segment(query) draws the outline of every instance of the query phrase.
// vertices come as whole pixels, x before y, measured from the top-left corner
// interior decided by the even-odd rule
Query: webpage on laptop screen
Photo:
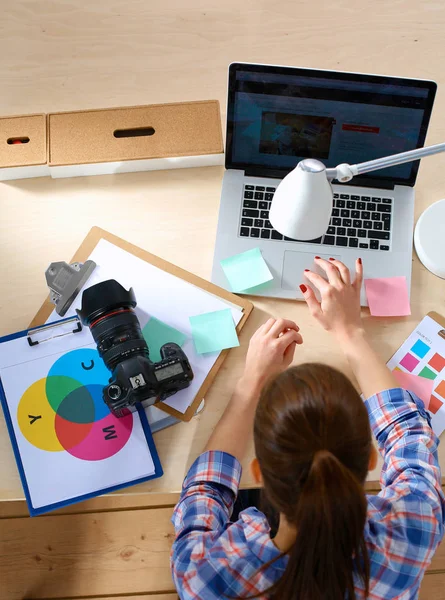
[[[273,93],[265,93],[264,84],[248,81],[243,83],[235,95],[232,161],[236,163],[291,169],[301,159],[311,157],[319,159],[328,166],[333,167],[343,162],[352,164],[413,149],[417,143],[424,115],[424,98],[408,97],[405,102],[402,96],[392,93],[384,94],[367,91],[273,84],[267,86]],[[408,163],[377,172],[379,176],[409,178],[412,166]],[[345,101],[346,93],[352,100]]]

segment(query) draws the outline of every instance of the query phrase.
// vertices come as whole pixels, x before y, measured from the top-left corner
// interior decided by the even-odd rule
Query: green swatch
[[[177,344],[181,347],[185,342],[188,337],[184,334],[152,316],[142,331],[143,336],[148,346],[150,354],[150,358],[153,362],[157,362],[161,360],[160,349],[164,344],[173,342]]]
[[[419,372],[418,376],[423,377],[428,379],[433,380],[437,377],[437,374],[435,373],[427,367],[426,366]]]
[[[190,317],[190,321],[192,329],[192,334],[196,350],[198,354],[202,354],[221,351],[221,350],[234,347],[239,346],[239,342],[234,323],[232,313],[230,309],[221,310]]]
[[[263,257],[259,248],[255,248],[246,252],[224,259],[220,263],[229,282],[232,292],[238,292],[245,291],[264,283],[273,280],[273,276],[270,271]]]

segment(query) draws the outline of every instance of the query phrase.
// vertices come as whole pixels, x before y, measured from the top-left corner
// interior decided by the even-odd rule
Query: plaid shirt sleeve
[[[211,599],[219,597],[213,596],[211,590],[211,582],[207,581],[208,587],[202,590],[203,594],[198,596],[197,589],[201,587],[206,580],[205,568],[202,563],[229,522],[238,490],[242,471],[240,462],[229,454],[218,451],[209,451],[199,456],[191,467],[183,484],[183,489],[180,500],[175,509],[172,520],[177,536],[172,548],[171,561],[173,577],[180,597],[189,599],[203,597]],[[227,541],[226,553],[230,553],[231,549]],[[197,574],[199,566],[202,572]],[[236,553],[236,545],[232,549]]]
[[[415,598],[423,576],[443,535],[445,506],[441,483],[441,474],[437,455],[438,439],[431,428],[430,419],[422,401],[412,393],[399,389],[392,389],[373,396],[366,401],[371,426],[384,461],[380,481],[382,490],[378,496],[368,496],[368,520],[365,534],[371,561],[371,598]]]

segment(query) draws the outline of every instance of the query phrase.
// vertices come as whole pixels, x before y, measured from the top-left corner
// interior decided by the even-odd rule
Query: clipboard
[[[445,317],[435,311],[431,311],[422,318],[429,317],[439,325],[444,328],[443,335],[441,331],[439,334],[445,341]],[[388,365],[399,351],[402,346],[404,345],[408,338],[397,348],[397,349],[391,356],[387,362]],[[410,335],[415,331],[422,321],[420,321],[416,327]]]
[[[440,436],[445,429],[445,318],[437,312],[429,312],[415,327],[408,336],[392,355],[386,364],[391,371],[400,371],[401,375],[412,376],[423,382],[430,381],[432,388],[421,386],[417,392],[424,402],[426,407],[430,414],[432,428],[436,435]],[[416,392],[418,388],[414,387],[412,391]],[[405,385],[409,385],[408,381]]]
[[[427,313],[427,315],[443,327],[445,331],[445,317],[434,311],[430,311],[432,312]]]
[[[154,473],[150,475],[141,477],[115,485],[111,485],[86,493],[73,496],[62,501],[58,501],[38,507],[34,506],[31,493],[10,410],[1,378],[0,378],[0,400],[20,477],[29,511],[31,516],[36,516],[88,499],[125,488],[163,476],[163,471],[153,438],[151,429],[146,415],[142,407],[138,407],[138,413],[146,443],[154,465]],[[34,348],[40,344],[49,343],[54,339],[82,332],[82,325],[77,318],[69,318],[58,321],[5,336],[0,339],[0,344],[23,338],[23,344],[28,347]]]
[[[88,234],[70,261],[84,263],[89,257],[99,242],[103,239],[140,259],[146,262],[227,302],[234,305],[242,311],[243,315],[236,328],[239,335],[253,309],[253,304],[244,297],[240,297],[217,286],[195,275],[108,232],[98,227],[93,227]],[[183,421],[189,421],[195,414],[228,354],[229,350],[223,350],[219,355],[204,381],[200,387],[193,401],[184,413],[177,410],[163,403],[155,403],[156,407]],[[46,322],[55,308],[48,297],[32,321],[30,327],[39,326]]]

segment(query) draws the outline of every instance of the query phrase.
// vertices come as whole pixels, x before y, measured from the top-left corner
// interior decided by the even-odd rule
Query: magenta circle
[[[125,445],[130,438],[133,426],[133,414],[131,413],[119,418],[110,413],[109,415],[93,423],[91,429],[85,439],[75,446],[66,449],[72,456],[84,460],[91,461],[104,460],[118,453]]]

